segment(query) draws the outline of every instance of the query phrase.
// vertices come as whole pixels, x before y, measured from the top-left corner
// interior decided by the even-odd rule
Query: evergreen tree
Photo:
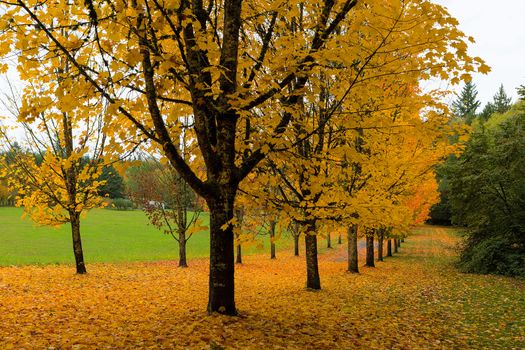
[[[477,99],[478,92],[477,92],[475,84],[470,81],[464,87],[460,95],[457,100],[452,103],[452,110],[456,117],[462,120],[467,124],[471,124],[476,116],[476,111],[479,107],[481,103]]]
[[[122,177],[113,166],[108,166],[103,168],[99,181],[106,181],[105,184],[100,187],[99,191],[99,195],[108,197],[113,199],[118,198],[124,198],[124,181]]]
[[[512,98],[508,96],[507,95],[502,84],[497,92],[494,96],[493,98],[494,100],[493,104],[494,106],[495,112],[500,113],[504,113],[508,111],[511,107],[512,103]]]
[[[519,96],[521,100],[525,100],[525,85],[521,85],[521,86],[517,88],[517,91]]]
[[[492,102],[488,102],[485,106],[483,110],[478,117],[485,121],[487,121],[490,117],[491,115],[495,113],[495,107],[493,103]]]
[[[500,86],[497,93],[493,97],[493,102],[488,102],[479,116],[484,121],[488,120],[492,114],[497,113],[504,113],[508,111],[511,107],[512,103],[512,98],[507,95],[502,84]]]

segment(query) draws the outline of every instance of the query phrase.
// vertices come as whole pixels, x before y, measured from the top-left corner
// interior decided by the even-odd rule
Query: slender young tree
[[[83,92],[71,90],[69,83],[58,74],[50,77],[50,85],[38,80],[32,80],[32,85],[28,86],[19,105],[20,96],[12,95],[7,105],[15,119],[25,131],[27,150],[18,149],[12,141],[12,136],[5,130],[0,129],[0,138],[9,148],[11,157],[0,159],[1,167],[9,187],[17,193],[16,205],[23,207],[26,214],[35,222],[43,225],[56,226],[69,224],[71,228],[72,244],[77,274],[87,273],[81,236],[81,214],[93,208],[103,207],[104,203],[98,192],[106,181],[100,179],[104,167],[109,166],[115,162],[115,151],[103,130],[108,126],[104,114],[107,105],[100,101],[84,101]],[[57,72],[68,71],[68,62],[62,60]],[[67,95],[68,99],[60,99],[60,95]],[[31,110],[27,110],[27,106],[31,106]]]
[[[179,267],[188,267],[187,256],[187,243],[194,233],[207,229],[200,218],[201,209],[197,203],[197,197],[193,191],[170,166],[164,165],[154,158],[150,157],[141,162],[140,166],[128,169],[128,192],[130,199],[141,207],[146,214],[151,224],[165,234],[170,236],[177,242],[179,249]]]

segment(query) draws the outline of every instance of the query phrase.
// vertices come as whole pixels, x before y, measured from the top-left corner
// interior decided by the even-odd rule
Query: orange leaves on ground
[[[277,260],[270,260],[263,256],[245,256],[245,264],[237,267],[237,303],[241,317],[207,316],[203,309],[207,299],[208,270],[206,260],[195,261],[190,268],[180,269],[172,262],[121,264],[92,264],[89,275],[76,277],[68,266],[24,267],[0,268],[0,348],[5,349],[13,348],[40,349],[113,349],[117,348],[190,349],[230,348],[249,349],[342,349],[367,348],[379,349],[520,348],[525,344],[525,283],[509,278],[460,274],[450,266],[456,241],[448,230],[422,227],[401,248],[401,254],[387,260],[374,269],[366,268],[358,275],[345,273],[345,246],[322,255],[320,262],[323,291],[311,292],[304,290],[304,260],[282,252]]]

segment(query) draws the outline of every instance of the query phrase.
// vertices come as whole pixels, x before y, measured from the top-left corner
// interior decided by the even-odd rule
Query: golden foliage
[[[421,228],[402,247],[401,255],[378,265],[376,269],[366,268],[358,275],[346,273],[344,248],[321,255],[320,266],[324,289],[316,293],[303,289],[304,260],[283,252],[277,261],[258,256],[245,257],[245,264],[236,267],[239,317],[207,316],[202,307],[206,303],[208,273],[206,260],[195,261],[189,269],[177,269],[174,262],[123,264],[92,264],[90,275],[75,276],[67,266],[27,267],[5,267],[0,269],[0,348],[5,349],[113,349],[117,348],[186,349],[234,348],[243,349],[351,349],[360,348],[387,349],[518,348],[525,344],[525,325],[524,282],[502,277],[459,274],[448,263],[455,252],[450,248],[457,242],[446,229]]]

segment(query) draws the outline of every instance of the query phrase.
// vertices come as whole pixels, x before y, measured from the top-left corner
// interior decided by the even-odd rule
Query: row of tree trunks
[[[380,261],[384,261],[384,249],[385,231],[381,229],[377,231],[375,229],[367,232],[365,236],[366,242],[366,257],[365,266],[370,267],[375,267],[374,258],[375,251],[374,250],[374,238],[377,232],[378,243],[377,260]],[[358,253],[357,226],[353,225],[348,227],[348,231],[347,235],[348,239],[348,271],[351,272],[358,273]],[[387,248],[386,257],[392,257],[392,240],[394,243],[394,253],[398,253],[398,249],[401,244],[402,239],[390,238],[387,241]]]

